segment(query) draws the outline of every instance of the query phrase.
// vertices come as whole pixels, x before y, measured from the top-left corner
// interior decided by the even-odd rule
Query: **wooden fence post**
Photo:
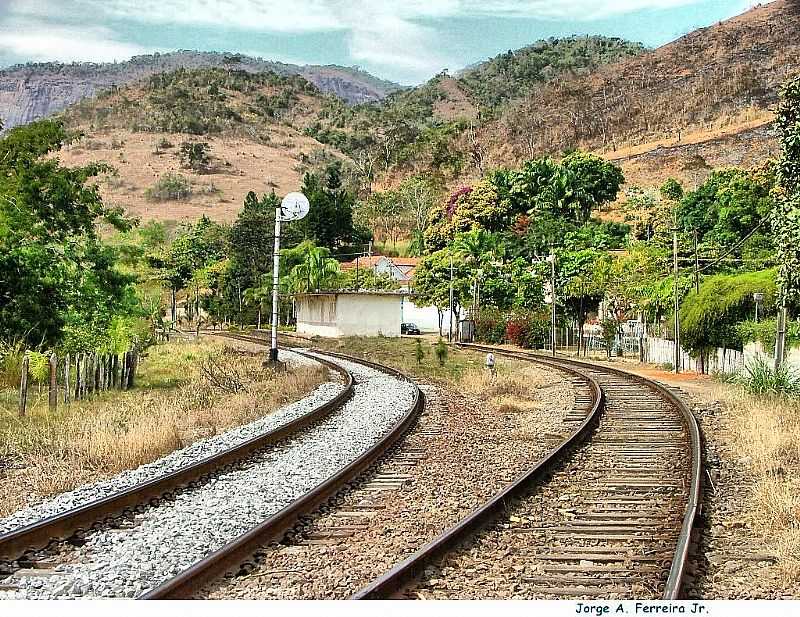
[[[73,397],[75,401],[81,400],[80,399],[81,369],[81,365],[80,360],[81,354],[76,352],[75,357],[75,376],[74,395]]]
[[[93,353],[93,379],[94,393],[97,393],[100,389],[101,366],[100,357],[99,353]]]
[[[22,359],[21,372],[19,396],[19,413],[20,417],[24,417],[26,413],[28,386],[29,360],[29,356],[26,352]]]
[[[121,390],[125,390],[126,382],[127,358],[127,352],[121,354],[120,370],[119,389]]]
[[[58,362],[56,354],[52,353],[49,359],[49,398],[48,402],[50,411],[53,412],[57,410],[58,396],[58,387],[57,378]]]
[[[105,375],[105,370],[104,355],[100,354],[98,357],[98,390],[102,392],[105,388],[104,389]]]
[[[71,395],[70,380],[70,365],[71,359],[70,354],[65,354],[64,363],[64,403],[68,405],[70,402]]]
[[[84,399],[87,397],[88,391],[88,373],[89,355],[84,352],[81,356],[81,398]]]
[[[138,352],[134,351],[131,351],[132,359],[130,371],[129,388],[135,388],[136,371],[138,363]]]

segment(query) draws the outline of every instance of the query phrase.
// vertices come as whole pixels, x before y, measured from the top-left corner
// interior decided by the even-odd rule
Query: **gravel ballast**
[[[426,407],[417,425],[357,488],[340,497],[334,506],[326,506],[323,513],[317,513],[303,531],[285,542],[262,547],[256,564],[243,569],[248,574],[231,577],[198,593],[199,599],[345,599],[490,498],[523,470],[529,468],[571,429],[563,423],[566,415],[573,409],[575,398],[570,378],[558,371],[526,365],[529,393],[532,403],[521,409],[508,404],[496,407],[477,396],[466,396],[447,387],[422,385],[427,397]]]
[[[131,470],[127,470],[109,479],[84,485],[39,504],[22,509],[0,521],[0,533],[6,533],[67,511],[73,508],[114,494],[144,482],[156,479],[268,432],[310,412],[314,408],[334,398],[343,388],[343,384],[331,381],[322,384],[306,397],[294,403],[285,406],[265,417],[215,436],[201,440],[152,462]],[[290,351],[282,351],[281,357],[290,367],[314,364],[314,360]],[[339,376],[331,372],[332,379]]]
[[[240,468],[213,479],[199,488],[178,494],[175,498],[134,517],[131,528],[102,530],[89,536],[85,545],[71,550],[61,565],[41,576],[12,577],[14,584],[21,586],[19,591],[0,591],[0,599],[100,597],[135,597],[177,574],[250,529],[316,486],[354,460],[378,441],[412,406],[415,387],[409,383],[354,363],[332,359],[353,373],[357,381],[353,398],[338,412],[295,439],[254,458]]]

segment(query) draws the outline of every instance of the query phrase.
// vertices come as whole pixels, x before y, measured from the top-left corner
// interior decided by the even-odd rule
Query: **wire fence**
[[[66,354],[62,357],[52,354],[45,355],[35,354],[36,359],[44,358],[46,365],[33,368],[31,364],[32,354],[26,351],[21,360],[19,375],[19,416],[25,416],[28,407],[30,386],[37,382],[40,388],[46,387],[48,395],[48,405],[51,411],[55,411],[61,401],[67,405],[74,401],[84,400],[98,393],[114,389],[127,390],[134,387],[139,355],[137,351],[133,350],[120,354],[82,353],[74,354]]]

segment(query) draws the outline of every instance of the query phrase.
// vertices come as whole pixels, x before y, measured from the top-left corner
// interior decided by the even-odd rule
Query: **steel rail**
[[[189,599],[204,585],[218,578],[227,572],[237,567],[266,543],[281,539],[296,523],[301,517],[311,513],[369,468],[397,442],[417,420],[425,406],[425,396],[415,383],[397,370],[369,361],[333,352],[320,351],[321,354],[365,365],[413,384],[415,388],[413,405],[396,423],[382,439],[354,461],[301,497],[244,534],[235,539],[173,578],[141,595],[139,599]],[[252,338],[252,342],[267,344],[270,342]]]
[[[309,412],[266,433],[252,438],[242,443],[159,477],[141,483],[103,498],[98,499],[11,531],[0,534],[0,559],[11,561],[20,557],[27,551],[44,548],[53,541],[66,539],[78,532],[87,530],[94,524],[107,518],[117,516],[126,510],[150,502],[202,478],[224,466],[246,459],[255,452],[272,445],[316,423],[344,405],[352,397],[354,390],[354,380],[351,373],[335,363],[300,352],[294,352],[311,358],[345,377],[345,388],[332,399],[318,406]]]
[[[483,505],[419,549],[418,551],[354,594],[350,599],[385,599],[400,591],[405,584],[419,576],[430,561],[444,554],[464,539],[501,514],[510,500],[528,490],[559,462],[570,449],[585,439],[597,423],[605,405],[605,395],[596,380],[576,370],[557,364],[508,351],[494,350],[501,355],[537,362],[581,378],[588,383],[591,394],[591,406],[583,422],[559,444],[551,450],[531,468],[520,475],[508,484]]]
[[[681,412],[689,438],[691,453],[691,463],[689,493],[680,531],[662,599],[673,600],[680,598],[691,544],[691,537],[695,521],[702,508],[702,440],[698,422],[686,403],[666,387],[658,382],[616,367],[610,367],[568,358],[546,356],[546,362],[580,367],[585,370],[614,374],[637,382],[652,390]],[[493,347],[469,344],[461,344],[464,348],[469,348],[497,353],[498,349]],[[532,352],[519,352],[520,356],[534,358],[538,361],[545,361],[544,357]]]

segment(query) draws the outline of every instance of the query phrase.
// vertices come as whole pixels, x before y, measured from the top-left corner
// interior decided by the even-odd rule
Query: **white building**
[[[401,330],[403,293],[390,292],[370,292],[338,291],[303,294],[299,294],[295,296],[298,333],[321,337],[374,336],[400,337]]]

